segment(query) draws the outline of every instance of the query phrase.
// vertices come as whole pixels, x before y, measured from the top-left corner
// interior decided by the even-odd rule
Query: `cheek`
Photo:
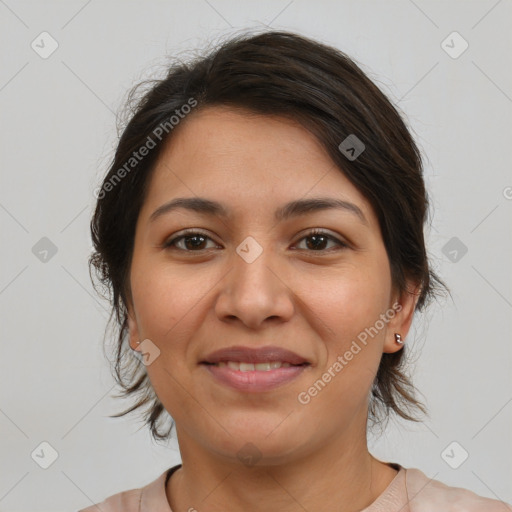
[[[390,275],[386,265],[381,260],[373,259],[366,264],[347,266],[335,274],[331,273],[323,279],[314,279],[315,285],[305,288],[302,283],[302,295],[307,298],[307,303],[312,313],[311,317],[316,324],[316,330],[323,333],[324,347],[324,356],[321,361],[322,381],[332,382],[323,399],[334,407],[341,403],[349,409],[356,408],[368,393],[375,378],[382,355],[383,344],[386,328],[379,316],[387,310],[390,290]]]
[[[158,344],[168,345],[168,340],[180,338],[179,334],[186,330],[186,326],[194,320],[194,312],[200,311],[200,300],[209,291],[208,282],[199,279],[197,274],[186,271],[181,272],[175,269],[171,272],[168,268],[157,265],[147,265],[146,269],[133,272],[132,277],[132,291],[141,335],[154,340]]]
[[[323,327],[329,339],[340,342],[346,341],[350,338],[355,337],[363,330],[373,325],[387,308],[390,288],[388,274],[353,267],[345,269],[337,275],[332,273],[324,279],[318,280],[309,280],[306,288],[303,281],[300,285],[302,289],[301,296],[314,316]]]
[[[385,294],[380,291],[372,280],[356,279],[341,280],[332,282],[324,288],[324,294],[309,295],[318,325],[324,325],[324,353],[318,373],[310,384],[322,390],[315,404],[319,411],[328,409],[342,421],[354,414],[366,401],[377,373],[382,354],[383,337],[385,329],[378,331],[376,335],[371,328],[379,319],[380,314],[384,312],[386,307]],[[317,385],[318,380],[323,381]]]
[[[151,340],[160,350],[159,355],[146,369],[153,389],[160,401],[175,420],[184,421],[186,415],[193,412],[189,394],[186,390],[191,385],[188,381],[189,372],[187,354],[190,340],[200,323],[201,299],[210,287],[188,272],[171,271],[161,265],[154,264],[143,267],[134,267],[132,274],[132,291],[137,317],[140,338]]]

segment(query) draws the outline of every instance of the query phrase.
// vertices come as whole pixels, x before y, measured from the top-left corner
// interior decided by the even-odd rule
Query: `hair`
[[[129,276],[134,244],[136,222],[147,192],[152,173],[162,148],[172,139],[174,125],[185,122],[192,105],[195,113],[208,106],[225,106],[257,114],[279,116],[297,121],[316,137],[338,168],[371,204],[376,214],[389,260],[393,288],[400,293],[406,290],[407,279],[420,284],[414,311],[421,311],[446,286],[430,267],[426,251],[423,228],[427,220],[429,202],[424,183],[421,155],[399,112],[353,60],[338,49],[294,33],[282,31],[266,31],[256,35],[247,33],[233,36],[202,56],[196,56],[187,62],[175,61],[170,65],[164,78],[140,83],[130,91],[127,104],[129,120],[121,134],[112,162],[100,188],[90,227],[94,249],[89,258],[89,268],[107,293],[111,308],[109,322],[115,317],[117,336],[114,377],[122,389],[122,397],[137,395],[136,404],[111,418],[122,416],[147,405],[143,416],[155,441],[168,439],[174,423],[165,433],[159,430],[166,411],[152,388],[146,369],[128,346],[128,305],[131,298]],[[391,411],[409,421],[420,422],[413,412],[426,413],[426,408],[415,396],[416,391],[406,372],[405,346],[396,353],[383,353],[368,401],[368,419],[377,424],[388,418]],[[364,144],[364,151],[354,158],[341,151],[340,144],[350,136],[355,137]],[[143,158],[135,157],[144,146],[148,147]],[[135,95],[146,85],[150,85],[138,99]]]

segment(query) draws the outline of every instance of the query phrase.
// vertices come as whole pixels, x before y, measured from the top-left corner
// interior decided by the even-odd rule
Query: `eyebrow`
[[[276,221],[282,221],[294,217],[328,209],[333,209],[342,210],[357,216],[363,224],[368,225],[368,222],[360,208],[356,205],[350,202],[336,198],[326,197],[317,197],[319,198],[302,199],[292,201],[277,209],[274,216]],[[180,208],[202,214],[213,216],[218,216],[227,219],[230,217],[230,213],[221,203],[201,197],[176,198],[158,207],[150,216],[149,221],[151,222],[163,215]]]

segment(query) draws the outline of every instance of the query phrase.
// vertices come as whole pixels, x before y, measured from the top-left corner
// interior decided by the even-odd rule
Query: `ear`
[[[127,319],[128,325],[129,343],[130,347],[134,350],[140,350],[139,343],[140,343],[139,332],[138,326],[134,309],[131,303],[127,307]]]
[[[387,324],[386,337],[383,349],[383,353],[395,353],[404,346],[396,343],[395,337],[395,333],[400,334],[404,342],[410,329],[413,319],[416,305],[421,292],[421,284],[408,280],[405,289],[401,294],[393,293],[388,316],[390,319]]]

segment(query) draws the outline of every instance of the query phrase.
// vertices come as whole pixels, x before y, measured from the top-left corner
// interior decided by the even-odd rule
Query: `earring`
[[[402,340],[401,335],[399,333],[395,333],[395,340],[397,344],[403,345],[405,343]]]

